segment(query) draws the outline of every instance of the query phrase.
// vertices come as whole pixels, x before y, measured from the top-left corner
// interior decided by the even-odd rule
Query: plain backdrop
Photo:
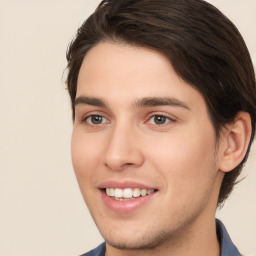
[[[73,172],[70,154],[70,141],[72,126],[70,103],[65,86],[63,73],[66,65],[65,55],[68,44],[73,37],[78,27],[95,8],[100,0],[0,0],[0,138],[0,256],[65,256],[78,255],[85,252],[99,244],[102,240],[93,222],[83,201]],[[221,211],[217,214],[224,222],[234,242],[244,254],[256,254],[256,148],[255,143],[242,177],[247,176],[236,188]],[[238,26],[246,41],[249,49],[255,61],[256,51],[256,0],[213,0],[209,1],[218,7]]]

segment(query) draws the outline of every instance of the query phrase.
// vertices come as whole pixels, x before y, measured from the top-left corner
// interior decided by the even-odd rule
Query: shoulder
[[[99,246],[92,250],[80,256],[104,256],[105,254],[105,247],[106,247],[105,243],[100,244]]]

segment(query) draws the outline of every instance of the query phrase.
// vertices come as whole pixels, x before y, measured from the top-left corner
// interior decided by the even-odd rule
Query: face
[[[216,136],[208,115],[206,105],[201,94],[178,77],[169,61],[163,55],[148,49],[104,42],[99,44],[90,50],[84,59],[78,78],[75,112],[75,118],[72,139],[72,156],[73,164],[79,185],[85,201],[96,224],[108,244],[118,248],[145,248],[159,245],[170,238],[174,239],[192,229],[193,223],[205,220],[210,213],[214,216],[217,198],[216,185],[215,181],[218,171],[218,151],[216,151]]]

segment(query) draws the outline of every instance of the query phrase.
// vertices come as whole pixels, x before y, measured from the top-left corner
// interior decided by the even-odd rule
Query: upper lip
[[[107,181],[104,181],[99,183],[98,187],[99,189],[112,188],[118,188],[122,189],[127,188],[136,188],[145,189],[149,190],[152,189],[156,190],[156,187],[151,186],[135,181],[118,181],[111,180]]]

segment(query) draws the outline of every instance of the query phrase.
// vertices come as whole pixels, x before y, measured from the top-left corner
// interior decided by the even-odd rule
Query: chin
[[[129,232],[127,235],[127,232],[123,231],[122,234],[118,234],[113,232],[108,234],[106,237],[103,233],[102,235],[107,244],[117,249],[126,250],[142,250],[151,249],[160,246],[165,242],[167,241],[170,236],[170,234],[164,231],[158,232],[146,231],[138,233],[136,232]],[[136,234],[137,233],[137,235],[133,235]]]
[[[106,243],[112,247],[117,248],[115,249],[126,250],[137,250],[150,249],[156,247],[157,245],[156,241],[152,242],[148,241],[146,241],[143,239],[135,241],[126,241],[122,240],[116,241],[105,239]]]

